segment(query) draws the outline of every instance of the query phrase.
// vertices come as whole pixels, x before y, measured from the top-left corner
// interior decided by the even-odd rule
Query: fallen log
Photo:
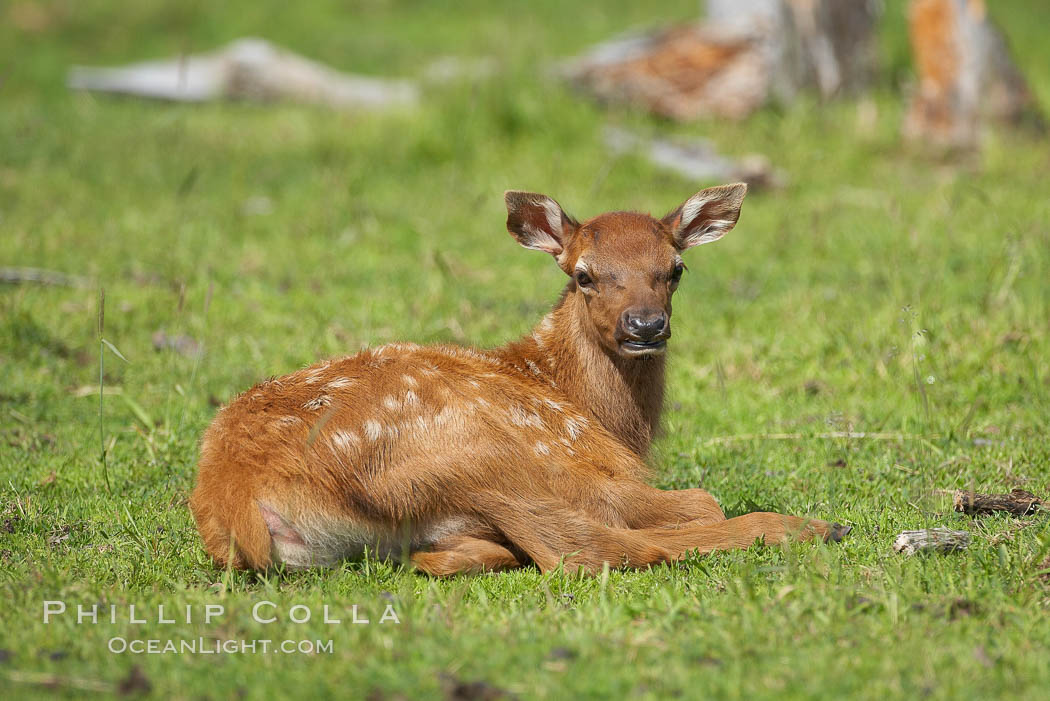
[[[911,555],[918,553],[939,552],[952,552],[966,549],[970,543],[971,538],[970,533],[963,531],[955,531],[945,528],[910,531],[905,531],[898,535],[894,542],[893,547],[895,552]]]
[[[965,513],[971,515],[985,515],[1001,511],[1009,513],[1015,516],[1024,516],[1035,512],[1045,503],[1029,491],[1015,489],[1007,494],[980,494],[965,490],[958,490],[953,493],[953,505],[956,512]]]
[[[261,102],[282,101],[317,104],[339,109],[365,109],[411,105],[418,101],[418,87],[410,81],[384,79],[343,73],[260,39],[246,38],[235,41],[218,51],[111,68],[73,66],[67,81],[71,89],[124,94],[148,98],[188,102],[200,102],[222,99],[252,100]]]

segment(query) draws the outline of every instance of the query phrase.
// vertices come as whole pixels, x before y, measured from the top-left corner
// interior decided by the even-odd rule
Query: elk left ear
[[[739,217],[742,201],[747,191],[747,184],[738,183],[704,189],[694,195],[679,207],[664,217],[663,222],[671,229],[675,246],[680,250],[715,241],[721,238],[734,227]]]

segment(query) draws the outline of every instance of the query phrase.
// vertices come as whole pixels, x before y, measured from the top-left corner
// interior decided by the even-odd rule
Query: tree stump
[[[630,35],[606,42],[566,65],[566,75],[578,87],[603,101],[639,104],[655,114],[682,121],[708,116],[741,119],[771,100],[789,101],[804,89],[815,89],[824,97],[865,87],[874,69],[873,37],[878,4],[870,0],[707,0],[709,21],[649,33]]]
[[[988,16],[983,0],[911,0],[909,11],[909,34],[918,76],[918,83],[902,128],[905,137],[929,142],[942,147],[969,147],[976,144],[979,124],[984,120],[1018,124],[1027,119],[1041,128],[1042,120],[1026,82],[1012,60],[1004,38]]]

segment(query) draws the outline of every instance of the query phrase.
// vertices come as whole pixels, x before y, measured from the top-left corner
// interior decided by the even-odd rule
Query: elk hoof
[[[830,530],[825,538],[825,542],[841,542],[851,531],[853,527],[840,524],[836,522],[831,524]]]

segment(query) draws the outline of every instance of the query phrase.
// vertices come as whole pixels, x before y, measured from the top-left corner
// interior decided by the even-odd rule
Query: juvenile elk
[[[570,279],[552,311],[525,338],[494,349],[393,344],[330,361],[258,385],[226,405],[204,435],[197,484],[189,503],[208,552],[218,564],[259,570],[280,562],[289,567],[329,566],[369,549],[381,556],[407,556],[415,567],[433,575],[500,570],[534,563],[544,572],[563,565],[593,572],[607,564],[637,568],[682,558],[689,551],[707,552],[815,536],[837,541],[849,530],[836,524],[771,513],[752,513],[727,520],[715,499],[701,488],[667,492],[647,485],[644,458],[659,422],[664,386],[664,352],[670,333],[671,298],[685,269],[680,253],[693,246],[718,240],[736,225],[746,185],[736,184],[702,190],[661,220],[639,213],[613,212],[579,223],[548,196],[507,191],[508,229],[522,246],[550,253]]]

